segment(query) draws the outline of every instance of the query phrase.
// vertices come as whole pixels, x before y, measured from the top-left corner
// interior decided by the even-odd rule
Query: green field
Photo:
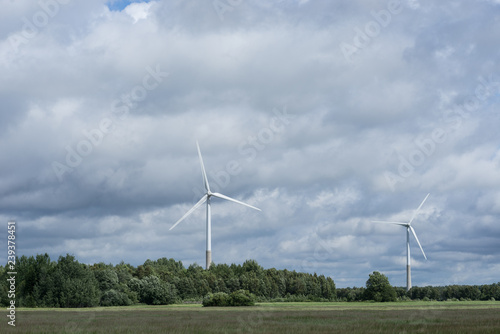
[[[306,333],[500,333],[500,302],[409,302],[387,303],[342,303],[262,303],[252,307],[224,308],[204,308],[200,305],[138,306],[77,309],[18,309],[16,316],[16,327],[7,326],[7,316],[0,325],[1,333],[101,333],[105,334],[122,333]]]

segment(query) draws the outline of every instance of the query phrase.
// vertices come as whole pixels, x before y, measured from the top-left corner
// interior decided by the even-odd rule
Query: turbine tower
[[[411,231],[417,242],[420,248],[425,259],[427,260],[427,258],[414,229],[411,225],[415,217],[429,196],[431,194],[427,194],[427,195],[422,202],[418,208],[416,209],[411,218],[408,222],[398,222],[376,221],[371,222],[379,223],[394,224],[406,227],[406,238],[407,260],[407,271],[406,269],[407,277],[407,292],[412,288],[411,279],[411,271],[410,248],[410,231]]]
[[[171,230],[187,217],[193,212],[200,206],[206,202],[206,265],[206,269],[208,270],[212,261],[211,250],[211,197],[215,197],[223,199],[237,203],[251,208],[256,210],[261,211],[260,209],[250,205],[216,192],[215,193],[210,190],[210,188],[205,169],[200,149],[198,142],[196,142],[197,146],[203,179],[204,186],[206,192],[201,199],[174,224],[169,230]]]

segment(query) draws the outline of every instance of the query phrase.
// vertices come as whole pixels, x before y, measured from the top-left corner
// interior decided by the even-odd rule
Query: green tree
[[[195,286],[192,281],[191,278],[187,277],[183,277],[178,280],[179,281],[175,283],[175,285],[178,291],[179,296],[183,299],[196,298],[198,295]]]
[[[54,266],[51,262],[49,255],[45,253],[46,254],[27,257],[23,256],[17,259],[16,264],[18,275],[17,279],[18,283],[18,293],[20,297],[19,300],[20,305],[29,307],[42,306],[43,302],[42,299],[44,294],[47,293],[46,288],[42,288],[43,282],[46,281],[46,276],[51,274]]]
[[[457,299],[461,298],[460,291],[460,286],[456,285],[448,285],[450,286],[446,286],[443,292],[443,298],[444,300],[453,299]]]
[[[94,274],[96,279],[97,280],[99,285],[99,289],[103,292],[107,291],[108,290],[116,288],[118,284],[119,280],[118,281],[118,276],[115,270],[110,268],[104,268],[106,269],[102,269],[94,270]]]
[[[376,271],[369,275],[369,278],[366,283],[365,298],[367,300],[373,300],[377,302],[387,302],[396,300],[396,292],[389,282],[388,277]]]
[[[321,290],[321,297],[330,300],[335,300],[337,296],[336,293],[336,287],[334,282],[332,278],[330,277],[325,278],[324,275],[320,275],[318,278]]]
[[[227,280],[227,281],[226,285],[230,292],[236,291],[240,289],[240,283],[239,279],[233,276]]]
[[[58,306],[63,307],[90,307],[99,305],[100,293],[98,282],[93,273],[88,266],[81,264],[72,256],[68,254],[64,257],[60,256],[54,270],[51,280],[51,293]]]
[[[138,293],[140,302],[142,302],[151,305],[164,305],[173,303],[176,299],[176,291],[175,287],[168,283],[160,280],[157,276],[147,276],[140,280],[133,278],[129,285],[132,290]]]
[[[9,291],[7,280],[7,265],[6,267],[0,266],[0,306],[8,306],[10,301],[8,297],[8,289]]]
[[[133,276],[133,274],[135,270],[135,268],[129,264],[126,264],[122,261],[121,263],[115,266],[115,271],[116,271],[119,282],[123,284],[127,284]]]
[[[101,306],[127,306],[132,304],[132,302],[126,293],[112,289],[105,291],[102,296],[100,302]]]
[[[262,273],[263,272],[263,268],[254,260],[247,260],[243,263],[242,268],[242,270],[246,272],[253,272],[257,274],[257,275]]]

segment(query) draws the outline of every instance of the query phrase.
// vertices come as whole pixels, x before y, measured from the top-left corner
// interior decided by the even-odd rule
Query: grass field
[[[500,302],[400,302],[396,303],[262,303],[252,307],[228,308],[204,308],[199,305],[140,306],[79,309],[18,309],[15,328],[7,325],[8,318],[4,316],[0,329],[0,333],[101,333],[105,334],[120,333],[311,333],[500,333]]]

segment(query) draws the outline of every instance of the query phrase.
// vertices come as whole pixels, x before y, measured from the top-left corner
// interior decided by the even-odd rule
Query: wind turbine
[[[416,209],[411,218],[407,223],[401,222],[372,221],[372,222],[379,223],[395,224],[406,227],[406,231],[407,239],[406,243],[407,255],[407,292],[412,288],[411,281],[411,271],[410,248],[410,231],[411,231],[417,242],[420,248],[425,259],[427,260],[427,258],[414,229],[411,225],[415,217],[429,196],[430,192],[424,199],[418,208]]]
[[[205,169],[200,149],[198,142],[196,142],[197,146],[203,179],[203,181],[206,192],[201,199],[174,224],[169,230],[171,230],[187,217],[199,207],[206,202],[206,265],[206,269],[208,270],[212,261],[211,256],[211,197],[215,197],[223,199],[237,203],[251,208],[256,210],[261,211],[260,209],[224,195],[216,192],[215,193],[210,190],[210,188]]]

